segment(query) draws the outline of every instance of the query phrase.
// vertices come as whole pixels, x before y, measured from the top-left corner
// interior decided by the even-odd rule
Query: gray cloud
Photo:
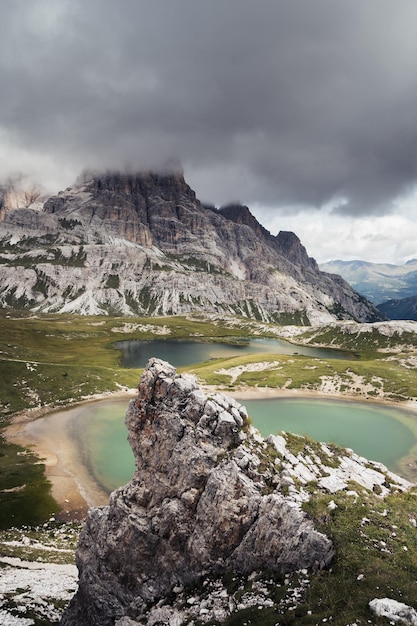
[[[85,167],[148,167],[164,165],[172,157],[180,160],[202,199],[223,202],[237,199],[283,207],[291,205],[318,207],[338,197],[348,201],[338,210],[357,215],[390,212],[393,200],[414,185],[417,179],[417,39],[413,30],[417,19],[416,1],[369,0],[365,3],[354,0],[296,0],[287,3],[274,0],[226,0],[222,2],[199,0],[83,0],[3,0],[0,4],[2,35],[0,42],[0,141],[4,175],[21,163],[43,163],[46,154],[60,172],[78,171]]]

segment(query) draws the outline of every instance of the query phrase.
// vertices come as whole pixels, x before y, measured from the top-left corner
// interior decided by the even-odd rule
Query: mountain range
[[[353,288],[377,305],[384,303],[389,300],[399,300],[417,295],[417,259],[413,259],[402,265],[375,263],[359,260],[346,261],[336,260],[327,262],[319,265],[322,271],[340,274],[346,280],[351,284]]]
[[[0,189],[0,306],[47,313],[56,312],[63,313],[133,315],[164,315],[197,312],[240,315],[265,321],[312,324],[344,319],[376,321],[382,318],[379,311],[339,276],[321,271],[294,233],[282,231],[275,236],[258,223],[245,205],[231,205],[219,208],[202,204],[185,181],[181,171],[159,173],[84,172],[72,186],[49,198],[43,197],[37,188],[22,189],[18,180],[10,181]]]

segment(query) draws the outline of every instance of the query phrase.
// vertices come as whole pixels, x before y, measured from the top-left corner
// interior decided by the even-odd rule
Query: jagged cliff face
[[[18,208],[3,210],[0,227],[0,305],[29,308],[35,311],[163,315],[200,311],[243,315],[264,320],[301,321],[305,323],[325,322],[340,318],[370,321],[381,319],[378,311],[341,279],[321,272],[293,233],[280,232],[275,238],[256,221],[247,208],[236,206],[215,210],[202,206],[180,173],[131,175],[114,173],[99,175],[85,174],[74,186],[47,200],[42,206]]]
[[[80,573],[80,587],[62,621],[65,626],[107,626],[126,616],[132,619],[142,619],[152,605],[170,594],[173,589],[200,582],[206,576],[221,576],[229,572],[249,575],[256,570],[288,572],[305,568],[321,568],[329,563],[334,553],[332,542],[316,530],[295,499],[282,493],[283,479],[275,465],[276,449],[249,430],[245,409],[232,399],[219,394],[209,399],[199,388],[194,378],[187,375],[177,376],[174,368],[167,363],[152,358],[140,381],[138,398],[131,402],[126,416],[129,438],[136,460],[136,471],[130,483],[112,494],[108,506],[90,511],[77,551],[77,563]]]

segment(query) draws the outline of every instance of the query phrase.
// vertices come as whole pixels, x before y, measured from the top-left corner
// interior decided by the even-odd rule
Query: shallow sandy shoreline
[[[381,398],[368,397],[350,394],[334,392],[322,392],[314,390],[302,389],[288,389],[264,387],[243,387],[241,388],[237,387],[231,390],[218,389],[214,387],[202,387],[213,392],[215,390],[235,398],[254,400],[269,398],[309,398],[326,399],[345,400],[350,402],[354,402],[378,404],[415,411],[417,416],[417,400],[404,402],[396,402]]]
[[[67,520],[84,518],[90,506],[100,506],[108,503],[108,494],[97,484],[80,455],[76,440],[71,434],[71,422],[76,419],[78,411],[89,403],[105,400],[126,399],[126,409],[131,398],[135,397],[137,390],[131,389],[123,392],[107,393],[59,408],[44,407],[38,410],[28,410],[14,416],[10,425],[4,429],[3,434],[8,442],[31,448],[45,464],[46,475],[52,486],[52,495],[62,509],[59,517]],[[322,393],[312,390],[261,388],[241,388],[227,389],[203,385],[201,389],[209,395],[217,392],[237,398],[241,401],[248,400],[283,398],[307,398],[345,400],[351,402],[370,402],[415,412],[416,420],[414,431],[417,436],[417,402],[396,403],[383,399],[369,399],[360,396],[337,393]],[[47,435],[42,420],[56,413],[60,414],[60,420],[48,420]]]
[[[126,399],[126,410],[129,400],[137,394],[135,388],[124,392],[106,393],[61,407],[43,407],[42,409],[28,410],[18,414],[13,417],[10,425],[5,428],[3,433],[7,441],[32,450],[42,461],[45,465],[45,474],[51,485],[52,496],[60,507],[61,511],[57,517],[65,520],[84,519],[89,507],[105,505],[108,501],[108,494],[99,486],[81,457],[77,440],[71,432],[71,425],[76,419],[79,412],[87,404],[105,400]],[[59,420],[48,419],[55,414],[59,414]],[[48,420],[48,429],[44,427],[44,420]]]

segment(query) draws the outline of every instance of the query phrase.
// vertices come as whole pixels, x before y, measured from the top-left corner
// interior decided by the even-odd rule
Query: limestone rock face
[[[174,368],[165,362],[151,358],[140,381],[138,397],[130,403],[126,417],[130,443],[135,454],[136,469],[131,482],[113,493],[108,506],[91,510],[80,538],[77,557],[80,579],[79,589],[65,613],[61,623],[65,626],[104,626],[117,623],[149,623],[141,620],[149,608],[178,588],[201,581],[207,576],[220,576],[232,572],[248,575],[259,569],[284,573],[307,568],[320,568],[329,564],[334,552],[332,542],[324,535],[318,532],[303,512],[299,501],[281,492],[281,474],[274,461],[276,448],[262,439],[248,424],[246,410],[234,400],[219,394],[209,397],[200,389],[194,378],[187,375],[178,376]]]
[[[239,315],[263,321],[325,323],[341,319],[371,322],[382,318],[376,308],[353,290],[343,279],[320,272],[314,259],[310,258],[296,235],[286,232],[273,236],[256,221],[247,207],[237,205],[217,210],[201,205],[180,171],[160,173],[86,173],[71,187],[48,199],[41,207],[13,202],[0,199],[0,306],[26,308],[39,312],[73,312],[85,314],[169,315],[197,312]]]
[[[314,271],[318,271],[318,266],[315,260],[309,257],[308,256],[306,250],[295,233],[288,231],[280,231],[275,239],[275,244],[276,246],[286,258],[290,259],[293,263],[298,264],[305,268],[308,268]]]

